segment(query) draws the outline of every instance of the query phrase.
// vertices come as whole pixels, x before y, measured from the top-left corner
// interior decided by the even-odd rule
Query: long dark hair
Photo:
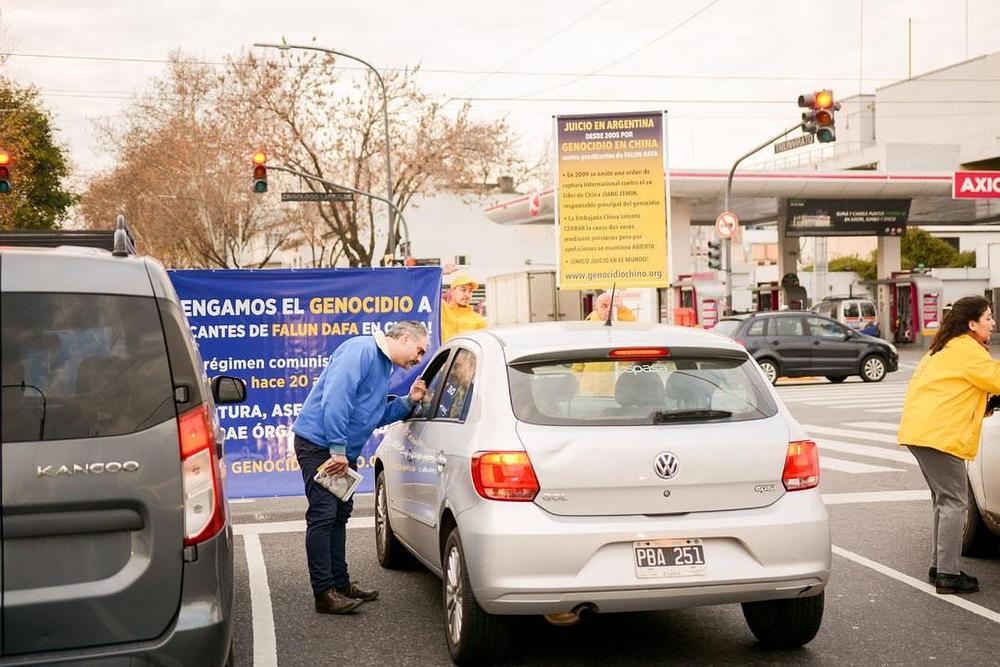
[[[985,298],[978,296],[967,296],[959,299],[953,303],[950,311],[944,317],[941,326],[935,335],[930,346],[930,354],[932,355],[944,348],[950,340],[960,335],[969,333],[968,322],[973,321],[978,321],[991,306]]]

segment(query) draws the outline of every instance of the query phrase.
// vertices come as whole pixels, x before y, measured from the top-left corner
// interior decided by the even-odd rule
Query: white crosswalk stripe
[[[822,469],[830,470],[854,474],[867,473],[899,472],[900,469],[861,463],[828,457],[820,453],[820,465]]]
[[[798,405],[827,408],[833,410],[847,410],[890,415],[901,413],[907,387],[905,383],[891,384],[862,384],[855,383],[839,385],[816,385],[808,387],[778,387],[779,396],[787,405]]]
[[[897,427],[889,422],[846,422],[843,427],[837,427],[821,425],[802,424],[803,428],[809,433],[819,448],[821,469],[854,474],[897,472],[905,472],[917,466],[917,462],[909,451],[898,447],[895,436],[891,434]],[[845,459],[830,456],[831,453],[837,455],[845,454],[856,457],[891,462],[895,467]]]
[[[826,426],[810,425],[802,425],[811,434],[833,435],[834,436],[854,438],[877,442],[893,444],[897,444],[896,437],[879,433],[869,433],[863,430],[847,429]]]
[[[848,422],[844,424],[844,426],[854,428],[886,431],[894,433],[898,433],[898,424],[888,422],[874,421],[859,421],[857,422]]]

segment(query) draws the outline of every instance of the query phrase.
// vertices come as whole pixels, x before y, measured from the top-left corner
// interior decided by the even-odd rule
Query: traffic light
[[[266,153],[262,150],[257,150],[253,156],[253,190],[257,193],[266,193],[268,188],[267,181],[267,169],[266,164],[267,158]]]
[[[710,240],[708,243],[708,265],[710,269],[718,270],[722,270],[722,259],[721,240]]]
[[[11,173],[10,169],[11,155],[5,150],[0,148],[0,194],[2,194],[10,192],[12,188],[11,181]]]
[[[802,114],[802,126],[804,131],[815,135],[818,142],[823,143],[836,141],[835,128],[835,111],[840,110],[840,104],[834,101],[832,90],[824,89],[819,91],[800,95],[798,99],[798,106],[810,109]]]

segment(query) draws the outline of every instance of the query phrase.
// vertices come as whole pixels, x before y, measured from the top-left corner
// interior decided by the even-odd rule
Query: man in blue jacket
[[[343,474],[348,467],[355,469],[362,447],[376,428],[405,418],[426,393],[423,380],[414,381],[407,397],[387,401],[388,383],[394,365],[407,369],[420,363],[428,345],[428,332],[422,323],[403,320],[385,331],[350,339],[339,346],[309,393],[293,426],[295,453],[303,475],[308,506],[306,514],[306,553],[317,613],[348,614],[363,603],[377,599],[378,591],[361,589],[349,578],[346,560],[346,525],[353,509],[353,498],[344,502],[313,480],[321,465],[329,474]]]

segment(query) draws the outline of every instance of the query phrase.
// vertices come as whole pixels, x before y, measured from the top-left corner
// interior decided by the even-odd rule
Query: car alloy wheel
[[[886,373],[886,366],[884,361],[879,357],[875,355],[871,355],[863,361],[861,374],[863,379],[870,382],[874,382],[881,381],[884,377]]]
[[[446,571],[445,592],[446,617],[447,629],[452,645],[458,645],[461,639],[463,616],[463,585],[462,564],[458,546],[453,544],[448,554]]]
[[[378,485],[376,497],[375,527],[376,537],[376,542],[380,558],[384,556],[389,547],[388,543],[387,518],[387,501],[384,481]]]
[[[774,385],[778,378],[778,370],[776,365],[771,360],[766,360],[759,362],[759,364],[769,382]]]

